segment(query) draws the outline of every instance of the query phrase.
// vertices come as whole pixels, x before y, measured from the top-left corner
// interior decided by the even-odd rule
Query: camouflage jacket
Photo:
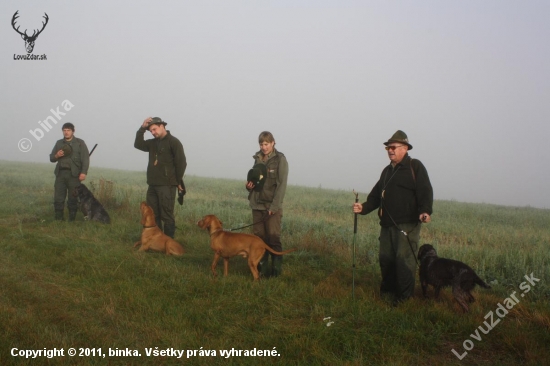
[[[262,161],[262,155],[261,150],[254,155],[254,164],[262,163],[266,165],[267,175],[264,185],[261,191],[250,191],[248,198],[250,207],[255,210],[267,210],[276,212],[282,209],[283,201],[287,186],[288,170],[288,163],[284,154],[274,149],[265,162]]]

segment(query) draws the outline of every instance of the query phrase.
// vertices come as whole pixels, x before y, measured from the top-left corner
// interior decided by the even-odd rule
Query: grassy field
[[[435,201],[433,222],[423,227],[420,242],[434,244],[440,256],[464,261],[494,287],[490,290],[475,288],[476,300],[469,313],[464,315],[447,288],[439,301],[422,299],[418,281],[415,298],[395,307],[379,298],[378,238],[379,226],[375,215],[359,216],[354,301],[352,297],[352,245],[353,235],[352,192],[288,186],[283,223],[283,248],[299,248],[284,258],[283,276],[254,283],[244,258],[231,259],[229,276],[213,279],[209,270],[212,258],[208,234],[195,225],[204,214],[216,214],[228,229],[252,222],[243,181],[186,177],[187,195],[183,206],[176,205],[177,227],[176,238],[187,252],[181,259],[154,253],[137,253],[132,244],[140,237],[139,204],[146,195],[145,173],[92,168],[86,183],[107,207],[112,219],[110,226],[84,221],[80,212],[75,223],[53,221],[53,164],[28,164],[0,161],[0,335],[0,365],[266,365],[270,364],[297,365],[544,365],[550,357],[550,276],[548,246],[550,242],[550,210],[442,201]],[[25,359],[24,350],[48,350],[63,349],[64,357]],[[183,351],[183,356],[161,354],[170,349]],[[531,279],[530,292],[526,292],[527,274],[541,281]],[[77,356],[67,356],[70,347],[76,348]],[[497,304],[511,306],[506,314]],[[267,357],[252,353],[256,350],[266,351]],[[142,356],[123,355],[134,350]]]

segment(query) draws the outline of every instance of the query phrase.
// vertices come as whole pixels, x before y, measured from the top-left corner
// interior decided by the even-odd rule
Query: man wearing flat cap
[[[57,141],[50,155],[50,162],[57,163],[54,172],[56,178],[54,186],[54,200],[55,220],[64,220],[64,207],[66,198],[69,212],[69,221],[74,221],[78,208],[78,199],[71,194],[77,186],[79,186],[81,181],[85,180],[89,166],[89,153],[85,141],[74,136],[75,127],[72,123],[68,122],[62,126],[62,130],[64,138]]]
[[[421,223],[428,223],[431,219],[433,199],[433,191],[426,168],[419,160],[411,158],[408,153],[413,147],[409,142],[407,135],[399,129],[384,145],[391,163],[384,168],[379,179],[363,204],[357,203],[353,204],[353,212],[365,215],[377,209],[381,227],[379,240],[380,244],[379,257],[382,279],[380,287],[381,296],[390,296],[395,303],[405,300],[413,296],[415,285],[416,257],[421,227]]]
[[[149,153],[149,160],[147,170],[147,180],[148,188],[146,196],[146,202],[153,209],[157,226],[167,235],[174,239],[175,229],[175,222],[174,211],[176,192],[178,190],[183,193],[183,176],[187,165],[183,147],[181,143],[176,137],[172,136],[166,128],[167,123],[158,117],[147,117],[137,132],[134,146],[135,148]],[[143,135],[147,130],[153,135],[153,139],[145,140]]]

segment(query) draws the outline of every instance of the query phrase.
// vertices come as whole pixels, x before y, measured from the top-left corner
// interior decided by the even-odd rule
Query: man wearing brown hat
[[[433,191],[426,168],[419,160],[411,158],[407,152],[413,148],[404,132],[399,129],[384,145],[391,163],[384,168],[380,177],[363,204],[357,203],[353,204],[353,212],[365,215],[377,209],[381,224],[379,259],[382,278],[380,290],[382,296],[388,295],[393,297],[394,302],[400,302],[414,295],[415,283],[416,260],[421,224],[430,222],[432,213]]]
[[[64,138],[57,141],[50,155],[50,162],[57,163],[54,172],[56,178],[54,186],[54,198],[55,220],[64,220],[64,207],[66,197],[69,213],[69,221],[74,221],[78,208],[78,199],[72,195],[73,189],[80,185],[81,181],[85,180],[89,166],[89,154],[88,149],[84,141],[74,136],[75,126],[69,122],[62,125],[62,130]]]
[[[175,230],[175,224],[174,209],[176,193],[176,188],[183,193],[183,176],[187,165],[183,147],[181,143],[176,137],[172,136],[166,128],[167,123],[158,117],[147,117],[137,132],[134,147],[138,149],[149,153],[149,161],[147,169],[147,180],[148,188],[146,196],[147,204],[152,207],[157,225],[167,235],[174,238]],[[154,139],[144,140],[144,133],[148,130],[154,137]]]

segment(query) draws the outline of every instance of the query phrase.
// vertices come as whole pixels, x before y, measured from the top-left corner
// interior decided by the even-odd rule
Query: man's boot
[[[64,219],[64,210],[57,210],[56,208],[55,213],[55,220],[59,221],[63,221]]]
[[[175,230],[176,230],[175,224],[166,224],[165,222],[164,227],[164,232],[165,234],[173,239],[175,234]]]
[[[269,257],[270,253],[266,250],[258,265],[258,269],[261,278],[267,278],[271,276],[272,271],[270,267],[269,266]]]
[[[68,221],[70,222],[74,222],[76,217],[77,211],[75,210],[69,210],[69,214]]]
[[[272,275],[273,277],[277,277],[281,275],[282,273],[282,263],[283,257],[278,255],[274,255],[272,258]]]

